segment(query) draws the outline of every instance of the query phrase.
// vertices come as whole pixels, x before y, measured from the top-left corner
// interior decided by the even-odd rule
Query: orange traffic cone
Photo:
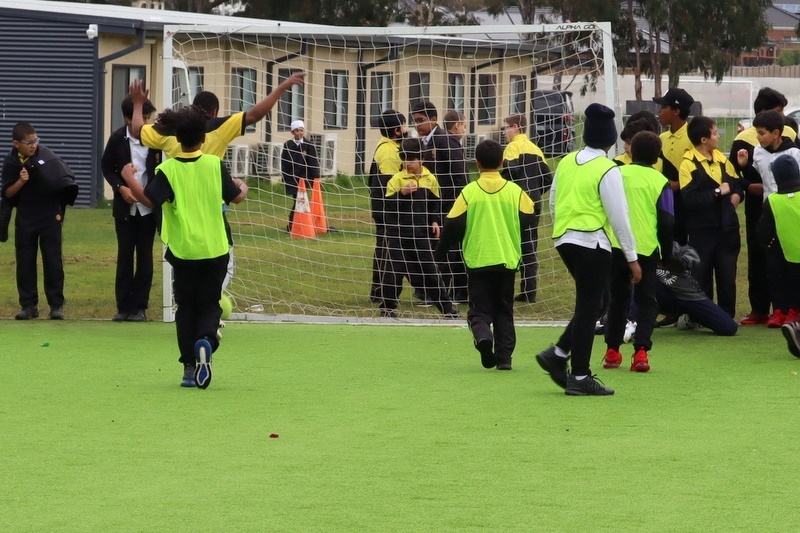
[[[319,179],[313,180],[311,203],[311,211],[314,220],[314,224],[317,234],[324,234],[328,233],[328,226]]]
[[[290,234],[292,238],[316,238],[316,233],[314,227],[314,219],[312,215],[306,190],[305,179],[299,179],[298,191],[296,199],[295,210]]]

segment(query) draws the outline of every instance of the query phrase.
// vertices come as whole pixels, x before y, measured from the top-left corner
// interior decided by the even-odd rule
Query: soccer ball
[[[233,303],[229,295],[223,294],[220,300],[219,304],[222,310],[221,319],[226,320],[230,317],[233,309]]]

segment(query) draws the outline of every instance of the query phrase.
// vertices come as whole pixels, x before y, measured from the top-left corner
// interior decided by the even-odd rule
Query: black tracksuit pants
[[[700,229],[690,229],[688,244],[697,251],[701,261],[693,270],[694,276],[709,299],[714,300],[714,285],[716,280],[717,303],[730,317],[735,316],[736,304],[736,284],[737,262],[741,246],[741,238],[738,228],[723,231],[717,228],[704,228]]]
[[[219,302],[221,298],[221,287],[227,272],[227,266],[229,257],[227,253],[217,258],[197,260],[183,260],[175,257],[168,248],[165,257],[174,270],[173,283],[173,291],[177,309],[175,317],[178,345],[180,353],[179,362],[186,364],[195,364],[194,351],[194,344],[203,337],[211,343],[212,353],[220,346],[216,334],[222,312]]]
[[[484,270],[468,270],[468,277],[469,310],[467,314],[467,321],[476,344],[481,339],[493,339],[494,351],[498,364],[510,363],[516,344],[516,338],[513,313],[513,305],[515,278],[516,271],[506,269]]]
[[[607,286],[611,267],[611,253],[599,247],[592,249],[573,244],[561,244],[557,250],[575,283],[575,311],[570,321],[556,344],[564,352],[570,354],[572,375],[590,375],[590,361],[596,323],[603,310],[603,296]]]
[[[657,290],[659,282],[656,273],[656,269],[659,257],[657,252],[649,256],[638,255],[638,260],[642,273],[641,281],[634,288],[631,284],[631,275],[627,260],[621,250],[615,248],[612,252],[612,269],[610,279],[610,299],[608,309],[608,316],[605,326],[605,341],[607,346],[618,350],[622,344],[632,295],[636,306],[637,323],[633,345],[635,350],[642,348],[648,351],[652,348],[652,333],[658,312]]]

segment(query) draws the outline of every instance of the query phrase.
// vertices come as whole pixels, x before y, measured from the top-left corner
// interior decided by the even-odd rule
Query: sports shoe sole
[[[616,361],[610,361],[604,358],[603,360],[603,364],[602,365],[604,369],[615,369],[620,367],[622,360]]]
[[[212,350],[210,343],[205,339],[201,339],[196,342],[194,347],[196,366],[194,377],[195,383],[198,388],[203,389],[207,388],[210,384],[212,377],[212,368],[211,364]]]
[[[645,361],[638,361],[640,362],[635,362],[631,364],[630,370],[634,372],[639,372],[644,373],[649,371],[650,367],[649,362]]]
[[[793,356],[800,358],[800,338],[798,338],[798,332],[793,323],[783,324],[781,330],[783,335],[787,341],[789,351]]]

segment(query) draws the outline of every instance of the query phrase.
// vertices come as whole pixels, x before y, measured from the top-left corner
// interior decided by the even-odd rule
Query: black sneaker
[[[510,361],[506,362],[502,362],[497,364],[497,370],[503,370],[505,371],[512,370],[512,366]]]
[[[14,316],[16,320],[25,320],[34,319],[39,317],[39,311],[37,307],[33,306],[33,307],[24,308]]]
[[[555,346],[551,345],[550,347],[536,355],[536,359],[541,368],[546,371],[557,385],[563,389],[566,388],[568,379],[567,364],[567,359],[558,356],[555,352]]]
[[[143,322],[147,321],[146,311],[141,309],[135,311],[128,315],[126,320],[130,322]]]
[[[192,365],[184,364],[184,371],[182,380],[180,386],[182,387],[193,388],[197,386],[195,382],[194,376],[196,371],[196,366]]]
[[[567,385],[565,389],[565,394],[573,396],[601,396],[612,395],[616,392],[612,389],[607,387],[593,375],[588,376],[582,380],[578,380],[570,373],[567,381]]]
[[[786,340],[790,353],[796,357],[800,358],[800,331],[798,330],[798,326],[796,322],[789,322],[782,325],[781,329],[782,333]]]
[[[666,315],[662,320],[655,322],[655,327],[659,328],[670,327],[676,326],[679,319],[681,315]]]
[[[483,338],[478,340],[475,344],[476,349],[478,350],[481,356],[481,362],[483,367],[487,369],[494,368],[497,364],[493,350],[493,343],[491,339],[487,338]]]
[[[118,312],[112,317],[112,321],[117,322],[121,322],[126,321],[128,317],[128,313],[126,312]]]
[[[514,302],[535,303],[536,301],[536,296],[532,294],[520,293],[514,297]]]
[[[51,309],[51,310],[48,316],[48,319],[53,320],[64,320],[64,315],[63,308],[59,307]]]

